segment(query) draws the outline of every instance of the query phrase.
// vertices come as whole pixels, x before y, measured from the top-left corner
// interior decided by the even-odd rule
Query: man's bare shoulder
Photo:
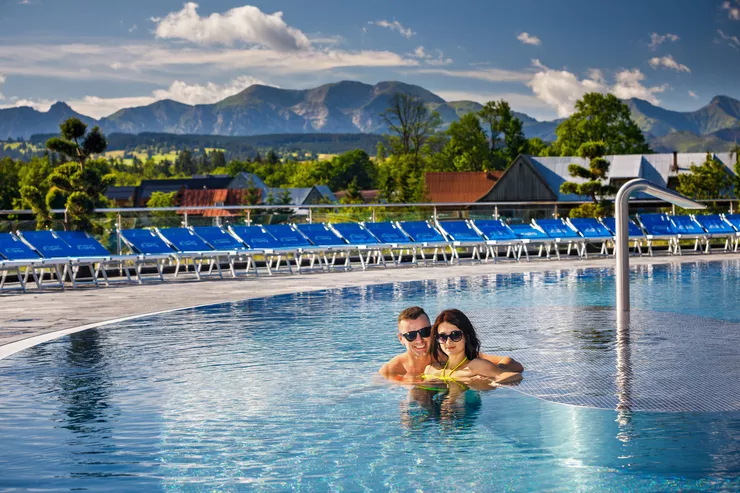
[[[407,373],[405,362],[406,354],[401,354],[396,356],[386,363],[380,368],[379,373],[383,375],[403,375]]]

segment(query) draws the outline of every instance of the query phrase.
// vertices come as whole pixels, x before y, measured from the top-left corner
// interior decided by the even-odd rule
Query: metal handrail
[[[253,210],[260,209],[265,210],[284,209],[288,208],[295,209],[332,209],[355,208],[409,208],[413,207],[438,208],[443,209],[453,207],[492,207],[509,208],[517,206],[539,206],[576,205],[590,203],[590,201],[519,201],[515,202],[440,202],[408,203],[378,203],[344,204],[335,203],[329,204],[264,204],[258,205],[184,206],[162,207],[152,208],[140,207],[98,208],[93,211],[100,214],[112,213],[147,212],[175,212],[180,211],[185,212],[195,210]],[[629,201],[634,204],[657,204],[671,201],[656,199],[640,199]],[[33,214],[32,210],[25,209],[21,210],[0,210],[0,215],[23,214]],[[739,199],[701,199],[705,202],[732,203]],[[64,214],[67,209],[53,209],[48,212],[56,214]]]

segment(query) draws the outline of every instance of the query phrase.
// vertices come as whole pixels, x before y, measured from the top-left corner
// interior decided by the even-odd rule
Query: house
[[[425,182],[427,194],[430,202],[439,203],[459,203],[478,202],[491,190],[503,173],[499,171],[490,172],[425,172]]]
[[[225,206],[246,205],[249,201],[249,190],[245,189],[195,189],[193,190],[184,190],[180,206],[189,208],[187,209],[178,211],[178,214],[199,215],[206,217],[231,217],[244,215],[244,210],[212,209],[203,209],[203,207],[218,206]],[[258,191],[257,203],[261,202],[261,191]]]
[[[291,204],[300,205],[327,203],[333,203],[338,201],[329,188],[325,185],[321,185],[305,188],[269,188],[257,175],[250,173],[242,172],[235,176],[228,186],[229,189],[238,189],[257,188],[261,190],[263,203],[267,203],[269,200],[276,201],[280,199],[283,195],[285,190],[289,192],[291,199]]]
[[[582,183],[586,179],[570,177],[568,166],[573,163],[588,168],[588,159],[573,157],[538,157],[527,155],[519,155],[497,182],[479,201],[484,202],[521,202],[526,201],[565,202],[589,201],[590,197],[561,193],[560,186],[567,181]],[[609,184],[618,187],[632,179],[643,178],[662,186],[675,189],[678,184],[677,175],[690,172],[691,164],[700,165],[706,160],[706,153],[668,153],[664,154],[624,155],[604,156],[611,163],[607,177]],[[730,153],[718,153],[712,155],[714,159],[724,164],[730,174],[734,172],[735,155]],[[637,195],[636,198],[646,198],[646,196]]]
[[[114,207],[131,207],[135,203],[135,199],[138,187],[134,186],[113,186],[108,188],[105,195],[110,200],[114,203]]]
[[[359,192],[362,202],[367,204],[374,203],[385,202],[385,200],[380,200],[380,190],[360,190]],[[341,201],[347,194],[347,191],[339,191],[334,194],[337,201]]]

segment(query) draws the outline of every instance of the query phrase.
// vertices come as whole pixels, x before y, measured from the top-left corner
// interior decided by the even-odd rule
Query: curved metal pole
[[[674,191],[652,183],[644,179],[635,179],[626,183],[619,189],[615,201],[616,232],[615,230],[616,283],[617,295],[616,303],[618,320],[630,311],[629,280],[629,232],[628,228],[629,220],[629,198],[633,193],[642,192],[670,203],[688,209],[702,209],[706,207]]]

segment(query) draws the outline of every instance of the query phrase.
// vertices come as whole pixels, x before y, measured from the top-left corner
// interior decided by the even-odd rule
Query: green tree
[[[442,150],[437,156],[437,170],[442,171],[482,171],[491,169],[490,153],[487,136],[481,126],[480,121],[476,113],[466,113],[457,122],[452,122],[446,133],[450,138]]]
[[[348,185],[346,190],[346,194],[340,201],[340,203],[345,204],[359,204],[363,203],[363,201],[358,184],[356,179],[353,179]]]
[[[679,174],[678,177],[679,184],[677,190],[684,195],[696,200],[719,199],[724,199],[729,198],[733,185],[733,178],[724,164],[715,159],[711,153],[707,153],[705,161],[700,165],[691,164],[690,169],[690,173]],[[707,213],[716,213],[723,212],[726,207],[713,201],[704,211]]]
[[[81,171],[88,159],[91,155],[104,153],[107,147],[107,141],[97,125],[87,134],[87,125],[77,118],[71,117],[60,125],[61,137],[54,137],[47,140],[46,144],[46,148],[52,151],[65,155],[67,158],[75,160],[79,163]]]
[[[267,164],[268,163],[274,165],[280,163],[280,159],[274,149],[270,149],[266,157]]]
[[[103,159],[90,161],[90,155],[104,153],[107,146],[107,140],[96,126],[87,134],[87,126],[76,118],[69,118],[60,125],[61,137],[55,137],[46,141],[46,148],[51,151],[58,152],[77,162],[67,162],[55,167],[48,177],[49,187],[42,204],[41,198],[44,194],[41,188],[32,184],[21,190],[22,197],[31,204],[37,216],[37,224],[46,224],[50,219],[49,211],[63,201],[66,211],[64,225],[65,229],[89,231],[93,229],[92,217],[95,208],[108,204],[103,194],[115,180],[107,161]]]
[[[385,136],[394,155],[412,155],[414,164],[418,169],[420,162],[420,157],[423,148],[441,124],[441,116],[436,112],[430,112],[422,99],[405,93],[397,93],[392,96],[389,108],[380,114],[382,118],[391,133]]]
[[[224,151],[220,150],[213,150],[210,154],[210,159],[212,168],[221,168],[226,166],[226,162],[225,155]]]
[[[589,160],[589,169],[577,164],[570,164],[568,168],[571,177],[580,178],[586,181],[580,182],[566,182],[561,185],[561,193],[570,194],[588,196],[592,199],[592,204],[584,204],[571,210],[570,217],[599,217],[611,215],[611,204],[604,198],[615,193],[614,187],[605,184],[610,164],[608,160],[603,157],[607,146],[602,142],[586,142],[578,148],[578,155]]]
[[[167,193],[163,192],[153,192],[146,205],[149,208],[156,208],[175,207],[177,192],[171,192]],[[153,225],[157,227],[170,227],[178,225],[180,221],[176,211],[151,211]]]
[[[21,197],[20,192],[20,170],[22,162],[13,160],[9,156],[0,160],[0,209],[8,210],[13,208],[15,203],[19,201]]]
[[[538,137],[530,138],[527,145],[527,153],[528,153],[534,156],[548,156],[549,144]]]
[[[490,140],[490,161],[495,169],[505,169],[521,153],[527,153],[528,142],[524,134],[522,121],[514,115],[507,101],[489,101],[480,111],[477,116],[488,126],[488,132]]]
[[[620,154],[643,154],[652,152],[637,124],[632,120],[629,108],[612,94],[589,93],[576,103],[576,112],[557,127],[556,131],[557,139],[554,146],[559,155],[568,156],[576,154],[581,146],[589,142],[602,142],[605,147],[605,155]]]
[[[197,172],[197,164],[193,157],[191,152],[187,149],[180,152],[175,162],[175,172],[189,176],[191,176]]]

